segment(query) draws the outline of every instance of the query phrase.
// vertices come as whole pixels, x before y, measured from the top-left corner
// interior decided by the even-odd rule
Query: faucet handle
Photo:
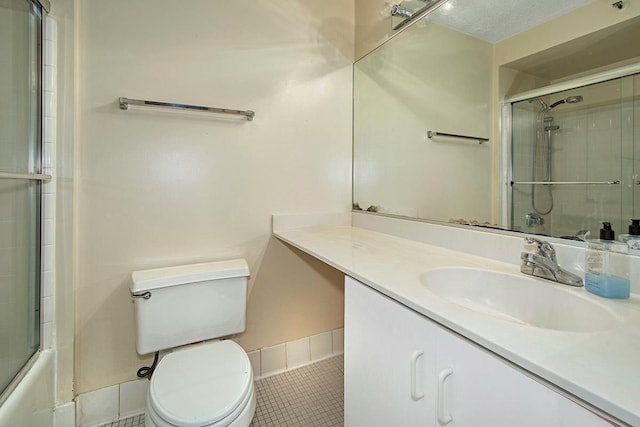
[[[532,237],[525,237],[524,239],[527,244],[536,244],[536,253],[545,258],[552,260],[553,262],[557,262],[556,253],[554,246],[550,242],[540,240]]]

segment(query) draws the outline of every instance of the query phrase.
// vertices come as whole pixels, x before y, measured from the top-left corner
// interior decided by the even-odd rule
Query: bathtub
[[[23,377],[0,407],[0,426],[21,426],[50,427],[54,425],[53,417],[54,403],[54,350],[48,349],[37,353],[31,359]]]

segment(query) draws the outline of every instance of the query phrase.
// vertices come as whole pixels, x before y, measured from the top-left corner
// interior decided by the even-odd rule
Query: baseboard
[[[274,375],[319,361],[342,353],[344,348],[344,332],[343,328],[334,330],[292,341],[264,348],[254,351],[248,353],[252,366],[254,374],[254,378],[258,379]]]
[[[75,402],[69,402],[55,407],[53,415],[54,415],[54,427],[76,427],[76,408]]]

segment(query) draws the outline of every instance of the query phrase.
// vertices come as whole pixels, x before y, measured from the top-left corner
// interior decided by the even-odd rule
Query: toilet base
[[[239,414],[234,417],[233,414],[217,422],[203,427],[248,427],[250,424],[255,414],[256,404],[255,390],[254,383],[252,382],[250,391],[248,394],[248,399],[239,406],[235,412]],[[153,410],[149,401],[149,395],[147,395],[147,402],[145,410],[145,427],[180,427],[166,422],[157,415]]]

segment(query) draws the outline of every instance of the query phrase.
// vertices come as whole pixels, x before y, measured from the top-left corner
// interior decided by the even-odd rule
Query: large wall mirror
[[[559,2],[552,0],[453,0],[440,5],[358,61],[354,67],[354,209],[436,221],[580,239],[588,231],[596,235],[602,221],[611,222],[618,233],[625,233],[631,219],[640,217],[640,23],[640,6],[630,2],[575,0]],[[409,0],[405,10],[419,10],[430,1]]]

